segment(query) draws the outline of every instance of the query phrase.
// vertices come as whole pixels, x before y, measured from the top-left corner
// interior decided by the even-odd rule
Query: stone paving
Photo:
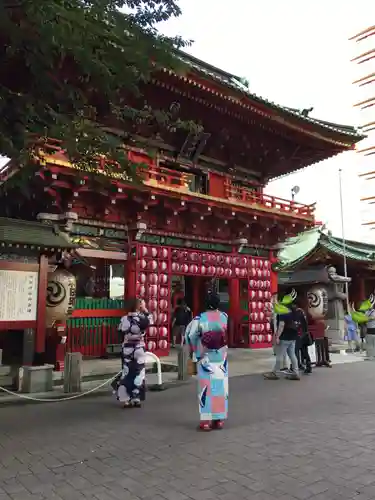
[[[346,500],[350,499],[369,500],[375,498],[375,362],[339,364],[332,369],[319,369],[299,382],[283,380],[266,382],[258,375],[232,378],[230,382],[230,418],[224,431],[205,434],[196,432],[197,414],[195,387],[191,384],[158,393],[150,393],[143,409],[124,411],[108,396],[69,402],[9,407],[0,407],[0,500],[81,500],[88,498],[95,500],[206,500],[215,499],[232,500]]]

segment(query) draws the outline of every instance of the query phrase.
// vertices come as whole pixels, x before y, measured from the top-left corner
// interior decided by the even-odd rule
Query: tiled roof
[[[346,255],[347,259],[371,264],[375,264],[375,245],[359,242],[349,240],[344,243],[342,239],[330,235],[322,231],[321,228],[314,228],[298,235],[287,239],[278,253],[279,262],[276,269],[282,270],[291,269],[300,264],[320,248],[326,249],[331,253],[341,256]]]
[[[240,77],[224,71],[194,57],[184,52],[179,52],[180,59],[194,70],[228,87],[241,92],[247,95],[252,100],[267,107],[275,110],[291,117],[296,118],[300,121],[319,126],[320,127],[349,137],[355,140],[352,142],[358,142],[366,137],[356,127],[345,125],[332,123],[307,116],[302,114],[300,110],[293,108],[280,105],[249,91],[247,87],[244,83],[244,79]]]
[[[32,221],[26,221],[17,219],[3,218],[0,217],[0,244],[5,245],[34,247],[37,249],[72,249],[77,247],[66,234],[60,231],[54,226]]]

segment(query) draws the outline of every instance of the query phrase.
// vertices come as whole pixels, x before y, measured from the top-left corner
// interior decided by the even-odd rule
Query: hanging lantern
[[[228,269],[225,269],[225,273],[224,273],[227,278],[228,276],[228,278],[232,276],[232,270],[230,268],[226,268]]]
[[[192,252],[190,255],[190,260],[192,260],[194,262],[198,261],[198,253],[196,252]]]
[[[147,332],[150,337],[154,337],[157,336],[157,328],[153,326],[149,327]]]
[[[152,313],[152,311],[156,311],[157,309],[158,304],[156,300],[154,299],[149,301],[149,309]]]
[[[168,308],[168,301],[164,299],[162,299],[162,301],[161,299],[159,303],[160,309],[161,310],[167,310]]]
[[[168,249],[164,248],[162,248],[160,253],[160,257],[164,259],[167,259],[168,257]]]
[[[148,278],[150,283],[153,284],[157,284],[158,282],[158,275],[155,273],[151,273],[153,274],[150,274]]]
[[[168,335],[168,330],[165,326],[159,328],[159,336],[162,337],[167,337]]]
[[[146,246],[142,246],[141,249],[141,255],[144,256],[142,257],[147,256],[148,252],[148,248]]]
[[[168,265],[167,262],[163,261],[162,260],[159,264],[159,270],[164,271],[164,272],[168,269]]]
[[[65,322],[71,315],[74,308],[76,296],[76,280],[75,276],[64,268],[58,268],[53,272],[48,274],[46,305],[46,327],[52,327],[57,322]]]
[[[257,342],[257,336],[255,335],[251,335],[251,343],[254,344]]]
[[[164,338],[163,340],[159,340],[158,347],[159,345],[159,348],[164,350],[167,349],[168,345],[168,343]]]
[[[152,341],[149,341],[147,344],[147,350],[150,351],[154,351],[156,348],[156,342]]]
[[[145,287],[143,284],[137,283],[136,288],[136,292],[139,297],[144,297],[145,295],[146,288]]]
[[[232,265],[232,258],[230,256],[226,256],[224,260],[226,266],[228,267]]]
[[[219,267],[218,266],[217,271],[218,276],[223,276],[224,274],[224,269],[223,267]]]
[[[189,266],[186,264],[182,264],[180,268],[182,273],[184,274],[188,273],[189,269]]]
[[[207,270],[208,274],[210,275],[214,275],[216,273],[216,269],[215,266],[210,265]]]
[[[173,272],[179,272],[180,270],[180,266],[177,262],[173,262],[171,268]]]
[[[147,263],[146,260],[143,259],[139,261],[139,266],[141,269],[145,269],[147,267]]]
[[[160,297],[164,298],[167,297],[168,297],[168,288],[162,287],[161,289],[160,287],[159,293]]]
[[[155,297],[157,295],[158,289],[157,285],[153,284],[148,286],[148,293],[149,297]]]
[[[159,324],[163,324],[167,322],[168,318],[168,315],[166,313],[162,312],[163,313],[159,313],[158,318],[158,322]]]
[[[151,250],[151,256],[155,258],[156,256],[157,258],[158,253],[158,249],[154,247],[152,247]]]
[[[168,282],[168,275],[164,274],[160,274],[159,279],[159,283],[162,284],[167,284]]]
[[[148,269],[154,271],[157,269],[158,265],[157,261],[155,260],[150,260],[148,263]]]
[[[201,265],[199,269],[201,274],[204,275],[205,275],[207,271],[206,267],[207,266]]]

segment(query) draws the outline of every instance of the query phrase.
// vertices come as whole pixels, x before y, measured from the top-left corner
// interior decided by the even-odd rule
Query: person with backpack
[[[179,298],[177,301],[177,305],[173,313],[172,324],[172,346],[174,346],[181,343],[184,337],[185,331],[187,326],[192,320],[192,311],[188,306],[184,298]]]
[[[206,302],[206,310],[194,318],[186,328],[185,339],[197,368],[198,388],[198,394],[200,421],[199,429],[203,431],[210,431],[216,429],[222,429],[228,413],[228,358],[227,339],[228,315],[220,310],[220,298],[213,292],[208,294]]]
[[[299,368],[295,350],[296,348],[296,344],[302,324],[306,323],[306,319],[303,312],[295,304],[291,304],[289,312],[278,316],[278,321],[277,330],[275,334],[276,354],[276,358],[274,367],[272,371],[264,374],[264,378],[270,380],[278,380],[282,362],[286,353],[291,360],[291,371],[288,373],[287,378],[293,380],[299,380]]]

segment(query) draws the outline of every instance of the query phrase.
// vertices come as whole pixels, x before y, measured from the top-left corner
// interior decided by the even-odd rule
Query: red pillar
[[[46,303],[48,275],[48,257],[45,255],[41,255],[39,262],[38,291],[37,316],[36,328],[35,341],[35,354],[41,354],[45,352],[46,332]]]
[[[274,255],[272,251],[270,251],[269,259],[271,264],[271,270],[270,268],[271,274],[270,278],[271,286],[271,290],[270,290],[272,295],[277,294],[278,290],[278,277],[277,273],[273,269],[273,265],[277,263],[277,259]]]
[[[124,296],[125,300],[136,297],[137,292],[136,287],[136,281],[135,258],[131,257],[126,262],[124,268],[125,274],[124,278],[125,284]]]
[[[228,286],[229,294],[229,320],[228,345],[231,347],[235,345],[235,340],[238,336],[240,307],[240,282],[238,278],[234,278],[229,280]]]

